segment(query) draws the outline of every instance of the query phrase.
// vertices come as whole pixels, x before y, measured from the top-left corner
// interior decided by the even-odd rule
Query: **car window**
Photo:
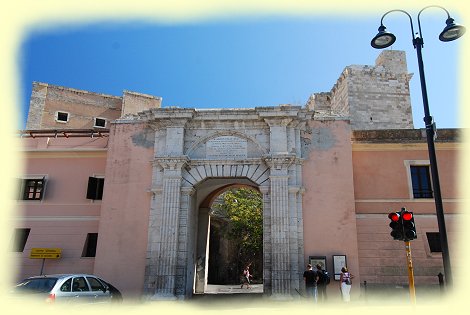
[[[72,292],[90,291],[84,277],[74,277],[72,283]]]
[[[29,278],[31,279],[26,279],[24,280],[16,286],[17,289],[22,290],[33,292],[47,292],[51,291],[57,281],[57,278]]]
[[[70,292],[71,290],[71,286],[72,280],[71,278],[67,280],[61,285],[60,290],[62,292]]]
[[[87,279],[91,287],[91,290],[94,291],[105,291],[105,287],[102,285],[100,281],[99,281],[95,278],[91,277],[87,277]]]

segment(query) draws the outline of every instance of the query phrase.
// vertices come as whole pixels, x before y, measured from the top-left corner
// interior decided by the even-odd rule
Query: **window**
[[[69,120],[69,113],[67,112],[57,111],[55,114],[55,120],[58,122],[63,123],[67,123]]]
[[[70,292],[71,290],[71,286],[72,278],[69,279],[65,282],[64,282],[60,288],[60,291],[63,292]]]
[[[101,291],[105,292],[106,290],[106,289],[102,283],[100,281],[93,277],[86,277],[91,288],[91,291]]]
[[[88,286],[84,277],[77,277],[73,279],[72,286],[72,292],[77,292],[90,291]]]
[[[104,183],[104,178],[102,177],[89,177],[88,183],[87,194],[86,198],[88,199],[97,200],[102,200],[103,191]]]
[[[11,249],[15,252],[23,252],[28,238],[30,233],[31,228],[18,228],[14,230],[13,243],[13,249]]]
[[[106,120],[105,118],[101,118],[97,117],[95,118],[94,119],[94,127],[103,128],[107,127],[106,126]]]
[[[442,250],[440,240],[440,236],[439,232],[426,232],[426,235],[431,253],[436,252],[442,252]]]
[[[432,191],[429,167],[428,165],[411,165],[410,168],[412,184],[413,196],[415,198],[433,198],[433,191]]]
[[[21,200],[42,200],[43,198],[44,189],[45,181],[45,177],[43,176],[44,177],[33,178],[21,179],[20,195],[19,198]]]
[[[82,257],[95,257],[96,255],[96,249],[97,245],[98,233],[88,233],[84,247],[82,254]]]

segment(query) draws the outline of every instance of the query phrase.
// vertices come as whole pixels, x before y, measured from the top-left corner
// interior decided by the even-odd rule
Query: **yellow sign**
[[[32,248],[30,253],[30,257],[28,258],[35,259],[56,259],[61,258],[61,248]]]

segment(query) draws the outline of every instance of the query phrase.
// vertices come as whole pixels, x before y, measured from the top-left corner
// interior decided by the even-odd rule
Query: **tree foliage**
[[[221,195],[222,201],[213,205],[211,214],[228,221],[228,225],[225,233],[226,237],[236,242],[239,246],[239,259],[244,263],[249,263],[260,258],[262,254],[263,232],[262,198],[260,193],[255,190],[247,188],[240,188],[227,191]]]

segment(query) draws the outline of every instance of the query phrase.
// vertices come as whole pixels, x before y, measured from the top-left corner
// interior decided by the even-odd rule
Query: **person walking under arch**
[[[242,282],[241,289],[243,289],[243,286],[246,285],[247,287],[247,289],[251,289],[250,280],[250,276],[251,278],[253,277],[250,273],[249,269],[250,265],[247,265],[244,270],[243,273],[242,278]]]

